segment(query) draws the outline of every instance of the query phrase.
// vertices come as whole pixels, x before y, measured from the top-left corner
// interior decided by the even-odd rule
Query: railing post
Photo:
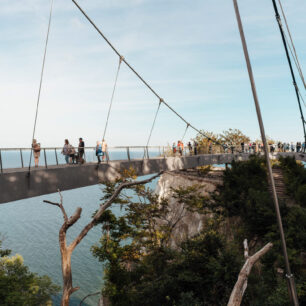
[[[23,160],[22,149],[20,149],[20,153],[21,161],[22,168],[24,168],[24,164]]]
[[[129,162],[130,160],[130,154],[129,147],[126,147],[127,151],[127,155]]]
[[[56,148],[54,149],[55,151],[56,165],[58,165],[58,159],[57,152]]]
[[[3,173],[2,159],[1,149],[0,152],[0,165],[1,173]]]
[[[45,168],[49,168],[47,166],[47,161],[45,148],[43,149],[44,151],[44,156],[45,164]]]

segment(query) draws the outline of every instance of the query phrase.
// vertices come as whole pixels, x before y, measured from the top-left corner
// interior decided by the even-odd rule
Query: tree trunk
[[[71,294],[75,291],[72,285],[71,261],[71,252],[66,248],[63,250],[61,250],[62,266],[63,286],[63,293],[62,297],[61,306],[68,306],[69,304],[69,299]]]

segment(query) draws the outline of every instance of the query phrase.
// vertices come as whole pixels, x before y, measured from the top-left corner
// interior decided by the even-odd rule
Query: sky
[[[229,128],[238,128],[253,139],[259,139],[260,133],[232,0],[78,0],[79,4],[126,59],[162,98],[198,129],[219,133]],[[70,0],[54,0],[54,6],[35,136],[43,147],[62,146],[66,137],[76,146],[79,137],[83,137],[87,146],[92,146],[102,138],[119,58],[94,29]],[[31,143],[39,84],[51,0],[0,0],[0,147],[29,147]],[[239,6],[249,50],[266,132],[268,136],[276,140],[293,141],[303,140],[302,124],[290,73],[271,1],[263,0],[239,0]],[[159,101],[135,76],[126,66],[122,63],[106,136],[108,146],[139,145],[146,144]],[[299,0],[283,0],[283,4],[302,67],[306,70],[306,2]],[[150,142],[151,145],[167,145],[181,138],[186,126],[162,104]],[[188,128],[185,141],[195,137],[196,133]],[[305,98],[305,90],[297,76],[301,92]]]

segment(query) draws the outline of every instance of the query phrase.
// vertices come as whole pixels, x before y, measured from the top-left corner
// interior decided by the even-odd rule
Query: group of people
[[[77,163],[83,164],[85,161],[84,157],[85,151],[85,143],[83,139],[79,137],[79,142],[77,150],[75,148],[72,144],[70,144],[68,139],[65,139],[64,144],[64,145],[61,152],[64,156],[66,164],[79,164]],[[103,142],[97,141],[95,149],[95,152],[97,159],[98,164],[102,163],[101,162],[101,157],[103,162],[107,156],[107,144],[104,138],[102,141]],[[38,167],[40,155],[41,148],[40,143],[38,143],[36,139],[33,139],[32,145],[32,149],[34,158],[35,167]]]
[[[178,139],[177,146],[175,142],[173,143],[172,148],[173,154],[176,154],[178,152],[180,156],[182,156],[184,151],[184,145],[182,141],[180,140],[179,141]]]
[[[289,145],[289,143],[283,143],[279,142],[275,144],[269,144],[269,148],[270,152],[295,152],[299,153],[301,152],[305,152],[305,142],[296,142],[296,144],[295,145],[292,141]],[[241,143],[241,151],[245,153],[256,153],[263,152],[264,150],[263,143],[254,142],[253,143],[245,144],[246,143]]]
[[[297,153],[301,152],[305,152],[306,147],[305,146],[305,142],[296,142],[296,144],[295,145],[292,141],[289,145],[289,143],[284,143],[278,142],[277,144],[277,148],[279,152],[297,152]]]
[[[178,152],[180,156],[182,156],[184,152],[184,145],[182,141],[180,140],[179,139],[176,145],[175,141],[172,146],[172,151],[173,155],[176,155],[177,153]],[[190,155],[195,154],[193,155],[197,155],[198,153],[198,143],[195,141],[193,141],[193,146],[190,141],[189,141],[187,145],[189,152]]]
[[[235,145],[231,143],[226,143],[222,145],[225,153],[232,153],[237,152],[254,154],[264,152],[264,147],[262,143],[258,142],[253,142],[247,143],[241,142],[240,145]],[[294,152],[301,153],[306,151],[305,142],[287,143],[283,143],[279,142],[274,144],[269,144],[269,148],[270,152]],[[182,156],[184,152],[184,146],[183,141],[179,140],[176,145],[175,141],[172,146],[172,151],[173,155],[178,155]],[[198,147],[199,147],[198,143],[194,140],[192,145],[190,141],[187,144],[189,155],[198,155]],[[213,154],[213,142],[208,140],[207,145],[206,153]]]
[[[63,154],[65,158],[66,164],[77,164],[79,163],[83,164],[85,162],[84,157],[85,147],[85,143],[82,138],[79,138],[78,150],[77,153],[73,145],[70,144],[68,139],[65,139],[63,148],[61,153]]]

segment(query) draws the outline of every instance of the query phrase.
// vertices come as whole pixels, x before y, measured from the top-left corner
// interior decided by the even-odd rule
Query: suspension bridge
[[[2,154],[12,149],[0,148],[0,203],[4,203],[55,192],[59,189],[66,190],[97,184],[102,180],[111,180],[117,177],[120,171],[133,167],[139,176],[155,173],[161,171],[181,170],[206,165],[230,163],[234,160],[245,160],[249,159],[249,154],[241,153],[237,150],[231,154],[225,153],[225,146],[201,131],[180,114],[168,103],[153,88],[133,67],[102,32],[76,1],[72,0],[76,7],[118,57],[118,65],[108,109],[104,128],[101,140],[105,139],[107,132],[119,76],[122,64],[126,65],[136,76],[140,81],[153,95],[157,100],[157,107],[148,136],[146,146],[136,148],[143,152],[142,156],[132,154],[134,147],[119,147],[113,149],[120,149],[126,152],[126,156],[119,158],[113,157],[103,164],[98,165],[92,161],[82,165],[74,166],[64,165],[59,162],[58,148],[42,148],[41,153],[42,167],[32,168],[32,162],[33,149],[13,149],[19,153],[20,167],[6,167]],[[209,141],[218,150],[213,150],[212,154],[203,154],[192,156],[169,156],[164,152],[170,148],[156,147],[154,155],[149,153],[151,138],[161,106],[166,107],[185,124],[185,128],[179,140],[183,141],[188,130],[191,129]],[[35,138],[37,121],[46,59],[53,12],[53,0],[51,0],[50,11],[46,37],[35,113],[32,140]],[[304,80],[290,32],[286,23],[292,45],[290,50],[302,80]],[[294,83],[303,123],[305,123],[300,102],[303,98],[294,78]],[[293,155],[299,160],[305,160],[304,154],[288,154]],[[280,155],[289,155],[285,153],[278,153],[271,157],[276,158]],[[50,151],[54,152],[54,157],[50,159]],[[279,14],[277,19],[282,31]],[[295,77],[290,63],[291,74]],[[288,39],[285,37],[284,43],[289,43]],[[282,7],[283,18],[285,17]]]
[[[131,147],[126,148],[127,155],[125,159],[117,160],[108,160],[104,163],[100,164],[88,162],[82,165],[64,165],[59,163],[56,148],[54,150],[56,163],[48,163],[46,149],[43,149],[44,166],[32,168],[33,147],[29,149],[30,154],[28,166],[24,163],[22,149],[18,149],[20,153],[21,168],[7,168],[3,166],[1,151],[6,151],[5,147],[0,150],[0,203],[4,203],[56,192],[57,189],[66,190],[93,185],[106,180],[112,180],[119,176],[121,171],[125,169],[134,168],[138,176],[156,173],[162,171],[182,170],[206,165],[230,163],[234,160],[247,160],[251,154],[242,153],[224,153],[224,145],[211,138],[193,125],[186,118],[180,114],[153,89],[114,46],[75,0],[71,1],[115,53],[118,57],[118,65],[102,137],[104,141],[107,131],[121,67],[123,63],[129,68],[157,100],[157,106],[146,144],[143,148],[144,152],[143,157],[131,157],[130,152]],[[183,156],[170,156],[165,154],[164,150],[156,156],[150,156],[149,151],[151,137],[161,106],[166,107],[186,125],[183,136],[179,139],[183,140],[188,129],[192,129],[211,143],[223,149],[217,153]],[[270,158],[279,158],[279,156],[293,156],[298,160],[306,161],[306,153],[279,153],[269,154],[267,142],[253,74],[237,0],[233,0],[234,7],[248,71],[265,154],[271,188],[285,260],[286,274],[290,291],[290,297],[293,305],[299,305],[294,280],[289,263],[276,190],[271,166]],[[306,144],[306,123],[303,113],[302,102],[306,105],[296,80],[291,59],[293,60],[303,85],[306,89],[305,80],[281,2],[278,0],[282,16],[279,14],[276,0],[272,0],[274,10],[287,58],[297,100],[304,133],[304,144]],[[35,136],[46,58],[53,11],[53,0],[51,0],[50,12],[41,73],[35,112],[35,117],[31,141],[33,143]],[[284,28],[283,21],[286,23]]]

